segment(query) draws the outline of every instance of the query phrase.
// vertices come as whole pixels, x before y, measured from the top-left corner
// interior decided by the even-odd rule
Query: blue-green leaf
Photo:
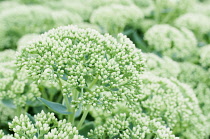
[[[38,100],[39,100],[49,108],[55,112],[66,115],[71,114],[72,114],[72,112],[68,112],[67,108],[65,107],[67,106],[62,105],[62,104],[49,101],[43,98],[38,98]]]
[[[94,123],[95,122],[88,122],[84,124],[83,127],[79,130],[79,134],[85,136],[83,137],[87,137],[88,133],[90,130],[95,128]]]
[[[16,106],[11,99],[3,99],[2,102],[4,105],[10,108],[11,108],[15,109],[16,107]]]
[[[32,123],[35,124],[35,120],[33,116],[30,115],[32,114],[27,113],[26,114]]]

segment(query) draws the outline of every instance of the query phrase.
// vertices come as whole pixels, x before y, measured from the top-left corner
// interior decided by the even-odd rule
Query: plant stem
[[[17,106],[17,116],[20,116],[22,111],[22,110],[21,106]]]
[[[90,107],[89,105],[85,111],[84,111],[81,119],[80,120],[78,126],[77,124],[77,128],[79,131],[86,118],[90,108]]]
[[[64,101],[67,108],[68,112],[71,112],[71,106],[69,102],[67,94],[65,94],[64,96],[63,94]],[[62,92],[62,83],[60,79],[61,78],[58,78],[59,82],[60,90],[61,88],[61,94]],[[71,120],[71,114],[69,114],[67,120],[68,118],[68,122],[72,121]],[[73,124],[73,123],[72,122],[72,124]]]
[[[71,112],[71,109],[70,104],[68,98],[68,96],[67,95],[63,95],[66,107],[67,107],[68,112]],[[68,121],[69,123],[71,119],[71,115],[73,114],[69,114],[68,117]]]
[[[93,80],[89,86],[89,90],[90,89],[95,85],[98,80],[98,76],[99,76],[98,74],[94,80]]]
[[[72,114],[70,116],[70,121],[72,124],[73,126],[74,124],[75,114],[76,112],[74,107],[71,107],[71,110]],[[72,92],[72,101],[75,100],[75,102],[78,98],[78,93],[76,89],[73,89]]]

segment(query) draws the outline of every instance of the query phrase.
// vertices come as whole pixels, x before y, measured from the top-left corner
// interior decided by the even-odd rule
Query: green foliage
[[[45,104],[48,108],[53,110],[53,111],[58,113],[61,114],[71,114],[71,112],[68,112],[68,111],[65,105],[61,105],[61,104],[48,101],[42,98],[38,98],[38,100]]]

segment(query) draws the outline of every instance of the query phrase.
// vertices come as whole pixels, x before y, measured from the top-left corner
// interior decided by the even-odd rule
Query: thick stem
[[[68,98],[68,96],[66,95],[62,96],[64,97],[64,101],[67,108],[68,112],[71,112],[71,109],[70,104]],[[71,120],[71,115],[73,114],[69,114],[68,117],[68,122],[72,121]]]
[[[67,108],[68,112],[71,112],[71,106],[69,102],[67,94],[65,94],[64,96],[63,94],[64,101]],[[60,88],[61,90],[61,94],[62,92],[62,83],[60,79],[58,77],[59,83]],[[72,121],[71,120],[71,114],[69,114],[68,117],[68,122]]]
[[[79,131],[86,118],[90,108],[90,106],[87,107],[87,108],[83,113],[82,117],[79,122],[77,126],[77,128]]]
[[[71,110],[72,114],[70,116],[70,121],[72,124],[73,126],[74,124],[75,115],[76,111],[74,107],[71,107]],[[72,92],[72,101],[75,100],[75,102],[78,98],[78,93],[76,89],[73,89]]]
[[[22,110],[21,106],[17,106],[17,116],[20,116],[22,112]]]

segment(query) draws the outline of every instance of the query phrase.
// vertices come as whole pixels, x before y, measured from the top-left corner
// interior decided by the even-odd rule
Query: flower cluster
[[[80,0],[75,1],[73,0],[63,0],[61,1],[49,1],[44,4],[46,6],[56,10],[63,9],[64,9],[71,12],[72,13],[80,15],[84,21],[90,20],[89,19],[91,14],[93,10],[93,8],[86,5],[87,2],[85,0],[84,2]],[[71,4],[68,3],[71,2]]]
[[[183,137],[189,137],[189,132],[192,132],[190,136],[195,136],[192,138],[205,137],[205,129],[204,127],[205,119],[199,107],[198,101],[193,91],[190,87],[186,85],[181,83],[174,79],[168,80],[170,79],[155,76],[150,73],[145,73],[142,77],[142,81],[144,85],[142,88],[142,92],[144,92],[144,95],[142,95],[142,99],[139,100],[140,104],[140,110],[148,115],[152,118],[156,118],[160,120],[160,122],[167,125],[167,127],[170,127],[174,134]],[[191,125],[198,126],[201,128],[196,128]]]
[[[41,94],[38,88],[37,84],[34,83],[29,80],[27,75],[25,71],[24,70],[18,71],[16,71],[15,58],[15,54],[16,52],[12,50],[6,50],[0,53],[3,55],[5,55],[5,57],[2,57],[0,60],[0,99],[12,99],[15,105],[16,104],[18,106],[25,106],[27,102],[28,103],[35,100],[36,98],[34,97],[39,97],[42,95]]]
[[[114,4],[126,5],[130,5],[133,4],[132,0],[99,0],[101,1],[97,0],[87,0],[89,1],[83,0],[79,0],[81,1],[87,5],[93,8],[94,9],[96,9],[103,6],[106,6]]]
[[[203,47],[200,49],[200,60],[199,61],[202,66],[206,68],[210,68],[210,54],[209,56],[210,50],[210,45],[207,45]]]
[[[50,81],[60,82],[63,89],[63,93],[66,93],[70,96],[77,96],[74,103],[81,103],[84,105],[91,105],[95,106],[100,105],[105,109],[113,107],[113,102],[118,101],[122,101],[126,99],[134,104],[135,102],[134,98],[138,96],[138,87],[141,82],[139,79],[140,74],[144,69],[143,60],[141,51],[136,49],[133,43],[126,37],[121,34],[118,35],[116,39],[107,34],[106,35],[102,35],[91,29],[80,29],[75,26],[66,26],[51,30],[43,35],[38,39],[29,45],[31,46],[24,49],[18,57],[18,66],[26,69],[29,75],[34,79],[38,81],[49,79]]]
[[[20,115],[20,117],[15,117],[11,123],[9,123],[9,125],[10,129],[14,131],[14,135],[10,135],[10,137],[13,136],[17,139],[29,138],[32,139],[55,139],[53,138],[62,139],[83,139],[83,137],[79,135],[78,134],[78,130],[69,123],[66,122],[66,120],[57,120],[53,113],[46,113],[43,111],[34,116],[34,121],[31,121],[27,115]],[[4,136],[1,134],[0,132],[0,136]]]
[[[145,33],[145,37],[144,39],[148,42],[149,48],[153,51],[161,54],[167,56],[171,57],[173,59],[177,60],[181,60],[191,57],[194,52],[196,48],[197,42],[195,37],[193,33],[187,29],[183,28],[182,27],[179,31],[178,29],[166,24],[161,24],[163,25],[156,25],[151,28]]]
[[[210,18],[208,16],[201,14],[189,13],[185,13],[187,14],[182,15],[175,20],[175,25],[178,27],[184,27],[189,29],[193,31],[197,37],[201,37],[199,36],[202,35],[206,33],[210,30],[210,24],[209,26]]]
[[[162,57],[162,58],[152,53],[144,53],[146,61],[145,65],[146,65],[147,70],[154,74],[155,75],[162,77],[164,77],[168,78],[172,77],[176,78],[180,72],[180,68],[178,63],[174,61],[170,58],[166,56]]]
[[[9,108],[2,103],[0,101],[0,126],[2,124],[6,124],[3,122],[11,120],[15,115],[15,110],[10,108]]]
[[[15,8],[8,9],[3,11],[0,15],[0,32],[1,30],[0,39],[0,50],[7,48],[16,48],[16,44],[19,38],[20,38],[24,35],[30,33],[42,33],[54,27],[56,27],[62,25],[69,25],[67,24],[82,22],[82,20],[80,16],[76,14],[73,14],[69,12],[65,11],[58,11],[52,12],[52,10],[42,6],[28,6],[20,5],[22,6],[18,6]],[[7,35],[10,34],[9,36]]]
[[[115,35],[121,32],[123,32],[124,28],[127,26],[137,27],[139,23],[143,18],[144,16],[142,12],[137,6],[133,5],[127,6],[123,5],[119,5],[113,4],[115,5],[112,5],[100,7],[92,13],[90,20],[92,24],[93,23],[96,24],[103,28],[105,32],[109,32],[110,34]]]
[[[207,71],[201,67],[197,65],[191,63],[185,62],[181,62],[183,63],[179,63],[180,71],[179,75],[178,76],[178,80],[180,80],[182,82],[189,84],[192,88],[196,88],[199,83],[201,83],[210,84],[208,77],[208,71]]]
[[[89,132],[89,137],[95,139],[112,138],[116,138],[131,139],[129,138],[136,139],[142,139],[154,137],[156,139],[160,139],[158,138],[165,139],[179,139],[173,135],[169,128],[164,127],[166,126],[161,125],[161,123],[156,121],[155,119],[152,120],[148,117],[142,114],[131,113],[126,115],[125,113],[120,113],[122,114],[115,115],[114,117],[106,119],[106,123],[102,125],[97,127]]]
[[[21,52],[22,49],[26,47],[27,47],[27,46],[29,42],[34,40],[35,39],[40,35],[38,34],[32,33],[34,34],[27,34],[22,37],[18,40],[17,47],[17,51]]]

